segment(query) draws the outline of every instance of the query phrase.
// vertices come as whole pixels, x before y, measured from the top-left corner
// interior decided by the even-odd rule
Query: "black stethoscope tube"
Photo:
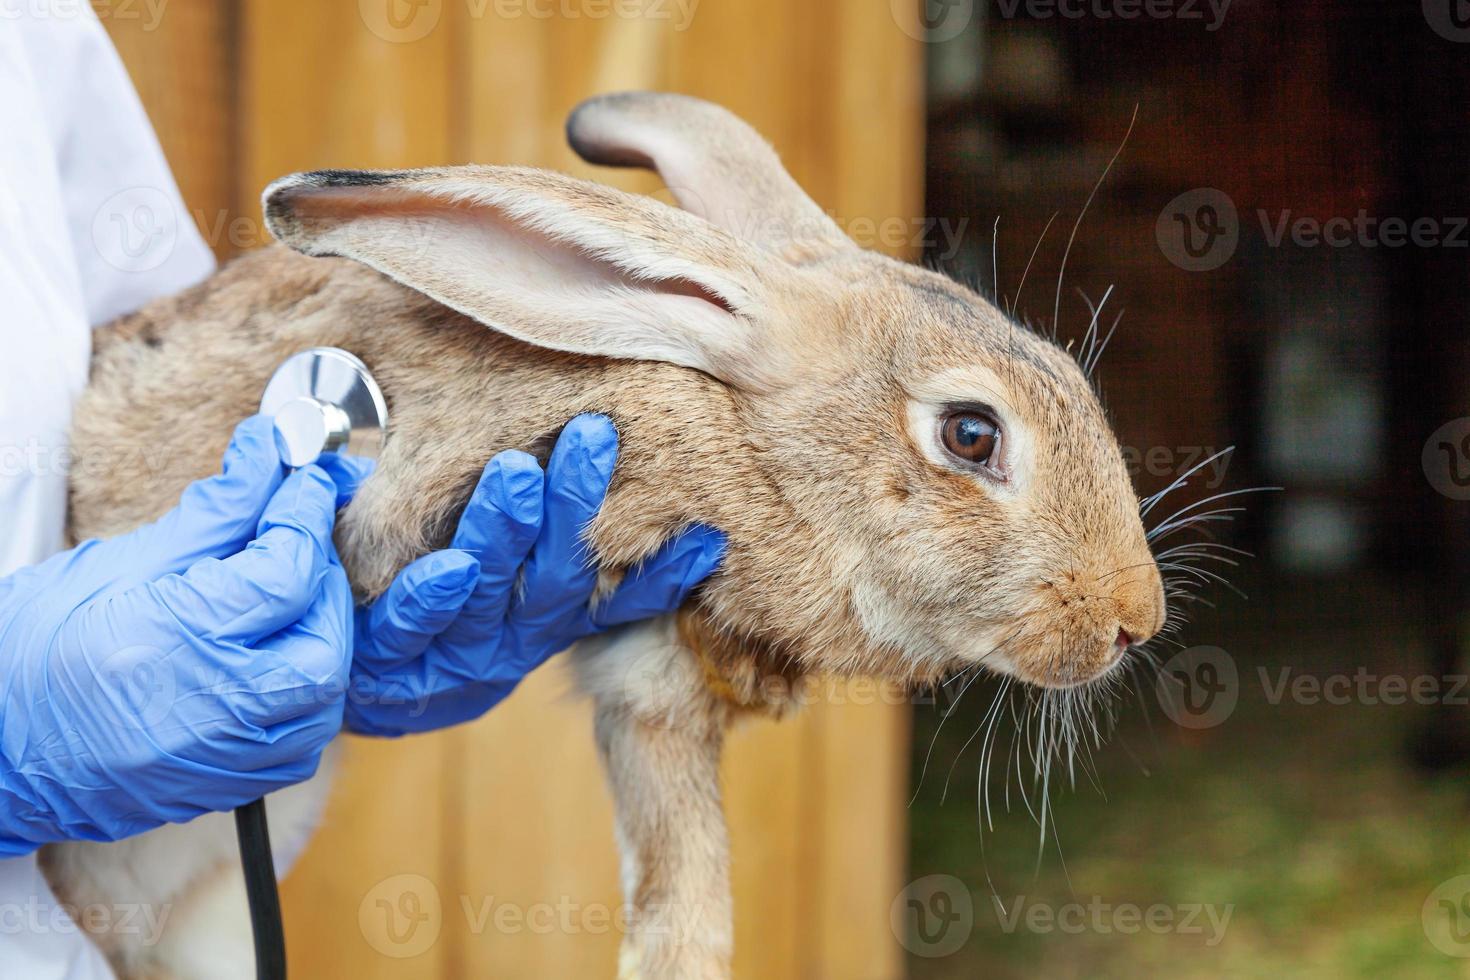
[[[285,980],[287,974],[284,929],[272,853],[264,798],[240,806],[234,811],[239,848],[253,933],[257,980]]]
[[[375,458],[387,434],[388,416],[386,400],[365,364],[350,352],[336,348],[316,347],[292,355],[277,368],[262,395],[260,412],[274,419],[276,441],[284,464],[294,469],[309,464],[326,452],[350,451]],[[285,980],[287,974],[284,930],[264,799],[259,799],[235,809],[236,828],[253,933],[257,980]]]

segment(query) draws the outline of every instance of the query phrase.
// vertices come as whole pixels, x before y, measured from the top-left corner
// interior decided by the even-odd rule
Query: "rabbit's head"
[[[394,172],[322,172],[284,177],[265,191],[266,218],[275,235],[301,252],[351,257],[498,331],[539,347],[601,357],[663,362],[702,372],[724,388],[733,414],[723,430],[691,433],[691,453],[757,453],[766,482],[782,500],[783,526],[731,536],[731,567],[778,569],[802,554],[821,554],[826,572],[784,590],[773,572],[761,597],[752,588],[724,590],[726,607],[744,604],[747,619],[790,620],[850,647],[827,651],[825,668],[851,667],[901,677],[932,676],[979,662],[1041,686],[1066,687],[1099,677],[1164,624],[1164,592],[1118,443],[1087,378],[1071,356],[944,276],[861,250],[801,191],[758,135],[723,109],[686,97],[639,93],[596,98],[575,110],[567,127],[572,146],[590,162],[657,168],[681,208],[546,171],[488,166]]]

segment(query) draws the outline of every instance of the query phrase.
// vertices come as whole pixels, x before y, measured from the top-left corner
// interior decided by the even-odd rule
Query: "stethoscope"
[[[283,462],[294,469],[312,464],[324,454],[349,451],[359,457],[376,458],[387,436],[388,412],[383,393],[364,363],[349,352],[336,348],[320,347],[294,354],[279,366],[267,384],[260,403],[260,412],[274,419],[277,447]],[[237,835],[253,932],[257,980],[283,980],[286,976],[285,938],[264,798],[235,809]]]

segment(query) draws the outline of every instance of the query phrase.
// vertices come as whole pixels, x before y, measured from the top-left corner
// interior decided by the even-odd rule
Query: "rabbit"
[[[291,174],[264,190],[265,220],[279,243],[238,258],[204,283],[96,331],[91,382],[75,411],[70,530],[75,539],[123,532],[164,512],[188,482],[211,473],[236,421],[252,412],[276,364],[307,346],[342,346],[368,364],[388,398],[393,426],[374,473],[339,517],[336,542],[358,597],[377,597],[409,561],[445,544],[488,456],[514,446],[544,458],[560,427],[576,413],[603,412],[617,424],[622,448],[607,499],[584,535],[605,590],[677,531],[698,522],[722,528],[729,540],[721,569],[676,613],[582,641],[571,653],[579,688],[595,702],[595,737],[614,799],[623,888],[633,917],[619,956],[619,978],[713,980],[731,975],[732,913],[718,770],[724,732],[744,716],[784,714],[798,681],[814,675],[869,675],[915,686],[979,666],[1043,688],[1077,688],[1109,675],[1166,622],[1165,594],[1121,450],[1087,377],[1071,355],[946,276],[858,248],[798,186],[756,132],[723,108],[679,94],[619,93],[584,101],[567,121],[569,143],[589,163],[656,169],[680,207],[545,170],[495,166]],[[58,892],[75,901],[176,903],[178,910],[154,945],[104,933],[96,937],[123,976],[249,977],[249,932],[227,816],[217,815],[112,844],[56,844],[44,861]],[[269,799],[282,865],[308,841],[330,779],[328,765],[315,779]]]

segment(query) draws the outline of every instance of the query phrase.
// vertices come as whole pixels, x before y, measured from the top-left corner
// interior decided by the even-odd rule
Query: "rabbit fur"
[[[124,532],[168,510],[188,482],[214,472],[234,423],[253,412],[274,366],[303,347],[342,346],[369,365],[389,401],[393,427],[375,473],[339,517],[336,543],[358,596],[373,599],[411,559],[445,544],[488,456],[514,446],[544,458],[560,427],[577,412],[603,412],[617,424],[622,448],[606,502],[584,536],[606,587],[680,529],[698,521],[722,528],[730,543],[721,569],[679,613],[582,642],[573,654],[582,689],[595,701],[595,732],[616,804],[624,889],[634,917],[618,966],[620,977],[703,980],[729,977],[732,935],[727,846],[717,773],[723,732],[745,712],[782,712],[791,683],[808,674],[873,675],[912,685],[979,664],[1037,685],[1066,688],[1100,678],[1164,623],[1164,595],[1120,448],[1088,380],[1070,355],[945,276],[857,248],[785,173],[771,148],[726,110],[685,96],[631,92],[592,99],[573,112],[567,131],[575,150],[594,163],[657,168],[680,208],[544,170],[487,166],[291,175],[267,188],[263,205],[279,244],[242,256],[204,283],[96,331],[91,383],[75,412],[70,530],[76,539]],[[54,845],[43,862],[58,890],[72,901],[177,903],[178,912],[152,947],[106,933],[95,936],[124,976],[249,977],[249,930],[226,816],[217,815],[117,842]],[[314,780],[270,798],[277,851],[287,858],[303,847],[322,808],[330,764]],[[953,457],[943,442],[944,420],[956,410],[981,410],[999,424],[1002,460],[987,470]]]

